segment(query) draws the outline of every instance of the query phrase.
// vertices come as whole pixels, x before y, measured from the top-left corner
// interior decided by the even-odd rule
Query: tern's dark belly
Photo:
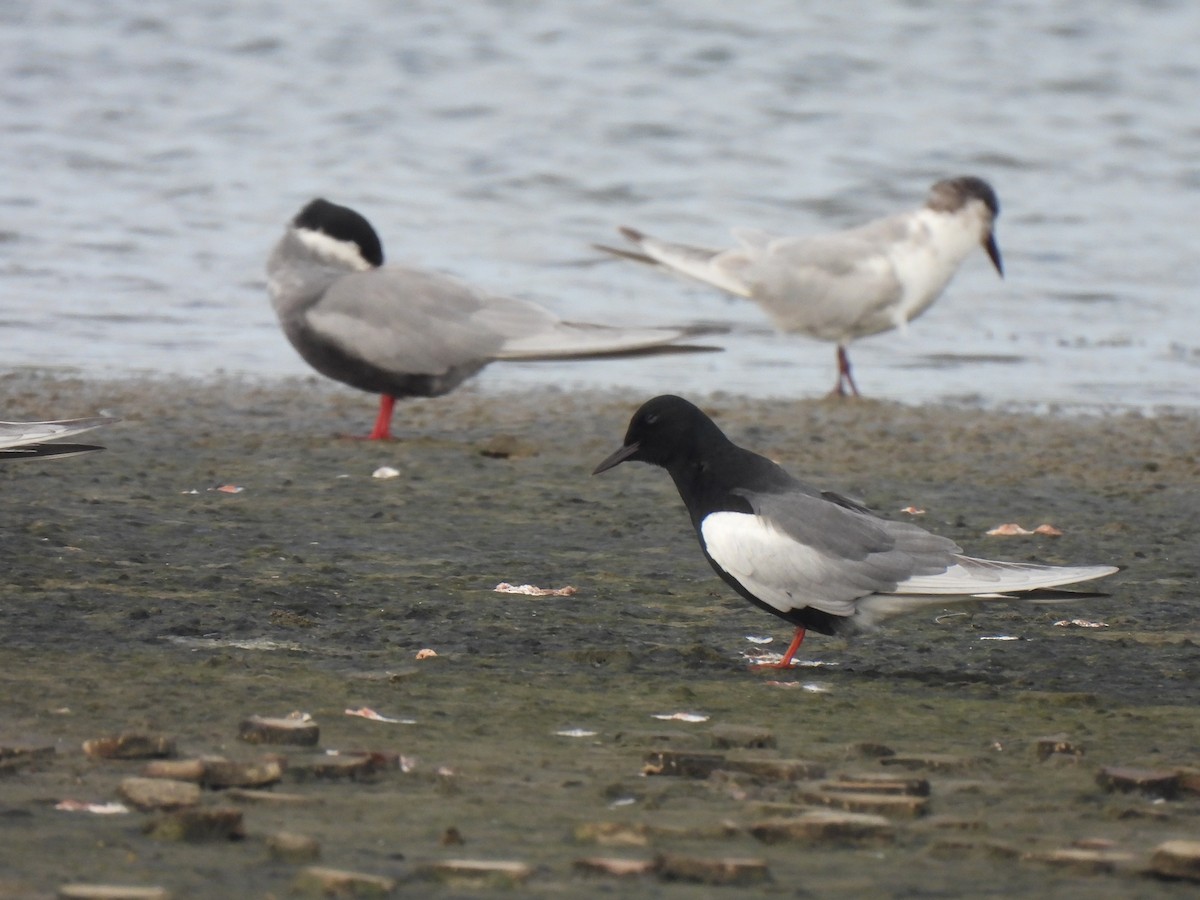
[[[474,360],[448,368],[442,372],[408,372],[382,367],[345,351],[337,345],[317,338],[311,332],[301,329],[294,332],[288,331],[288,338],[306,362],[323,375],[364,391],[397,397],[418,396],[428,397],[441,395],[451,391],[486,365],[487,360]]]

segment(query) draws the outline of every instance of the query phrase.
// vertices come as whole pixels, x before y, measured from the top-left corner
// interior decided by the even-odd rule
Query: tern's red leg
[[[851,368],[846,349],[844,345],[839,344],[837,349],[838,369],[838,386],[837,391],[840,395],[844,394],[843,383],[843,378],[849,386],[853,396],[859,397],[860,393],[855,383],[851,372]]]
[[[393,396],[383,394],[380,399],[380,407],[378,416],[373,429],[366,440],[388,440],[392,438],[390,431],[390,424],[392,417],[395,400]]]
[[[799,649],[804,639],[806,632],[805,628],[798,626],[792,640],[779,662],[775,663],[756,664],[753,668],[762,668],[785,669],[791,668],[792,661],[794,656]]]

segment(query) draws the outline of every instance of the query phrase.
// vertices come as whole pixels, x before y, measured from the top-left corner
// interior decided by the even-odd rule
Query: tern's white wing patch
[[[700,531],[709,556],[756,597],[781,612],[811,607],[837,616],[849,616],[855,613],[854,601],[867,592],[846,585],[836,569],[838,561],[772,527],[766,520],[752,514],[723,511],[707,515],[701,522]]]

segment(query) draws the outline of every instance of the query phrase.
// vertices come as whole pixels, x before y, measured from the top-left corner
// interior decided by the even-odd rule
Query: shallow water
[[[1009,4],[844,3],[816,11],[780,1],[743,6],[670,0],[644,2],[340,3],[335,11],[280,2],[92,4],[15,0],[0,8],[0,109],[9,130],[0,154],[0,341],[6,366],[69,367],[91,377],[129,372],[299,374],[306,368],[278,332],[265,296],[262,264],[284,221],[317,193],[357,207],[379,228],[390,258],[454,272],[492,290],[532,297],[570,318],[655,323],[711,322],[730,326],[725,355],[614,363],[493,366],[478,381],[485,392],[542,383],[629,387],[641,393],[730,391],[755,396],[816,397],[833,383],[832,347],[773,333],[753,305],[628,266],[600,261],[589,246],[625,224],[699,243],[720,244],[735,224],[794,234],[841,227],[918,203],[936,178],[970,171],[994,183],[1004,210],[997,229],[1008,276],[1001,282],[979,253],[907,336],[883,335],[856,344],[852,354],[864,393],[907,402],[962,400],[983,405],[1197,407],[1200,329],[1191,306],[1200,268],[1194,237],[1200,171],[1199,6],[1189,2]]]

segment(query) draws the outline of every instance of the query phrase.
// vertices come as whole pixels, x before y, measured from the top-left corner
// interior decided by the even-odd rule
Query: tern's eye
[[[645,425],[655,425],[659,420],[660,416],[656,413],[650,413],[646,415],[645,420]]]

